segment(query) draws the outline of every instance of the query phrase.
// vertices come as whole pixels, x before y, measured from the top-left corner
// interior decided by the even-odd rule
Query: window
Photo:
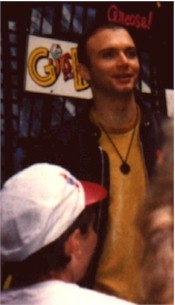
[[[9,33],[9,39],[10,43],[15,44],[16,44],[17,40],[16,39],[16,35],[12,33]]]
[[[54,8],[50,7],[45,7],[43,11],[43,15],[42,28],[42,34],[52,34],[53,28],[53,24],[54,12]]]
[[[77,5],[65,4],[63,4],[62,8],[61,27],[61,31],[63,32],[67,32],[71,31],[77,34],[81,34],[88,29],[95,23],[96,17],[96,9],[94,8],[89,8]]]
[[[90,29],[88,28],[92,27],[96,20],[96,9],[92,8],[88,8],[87,11],[87,16],[86,21],[85,30]]]
[[[67,4],[63,4],[62,9],[61,25],[61,30],[64,32],[68,32],[70,28],[71,19],[72,11],[72,5]]]
[[[73,32],[76,33],[81,34],[83,29],[83,25],[84,9],[82,7],[78,6],[77,7],[76,5],[75,10],[73,21]]]
[[[47,6],[45,7],[40,7],[34,8],[32,9],[31,18],[30,34],[38,35],[40,34],[44,34],[51,35],[53,32],[53,26],[54,12],[54,8],[52,7]]]
[[[12,31],[16,31],[16,22],[14,21],[10,21],[9,19],[8,24],[8,29]]]
[[[11,60],[10,65],[12,70],[15,71],[17,70],[17,61],[15,61]]]
[[[14,57],[18,56],[17,55],[17,48],[13,47],[10,47],[10,55]]]
[[[18,105],[13,103],[12,106],[12,111],[14,116],[18,116]]]
[[[42,10],[39,6],[38,8],[33,8],[32,11],[31,15],[31,19],[30,34],[39,34],[40,32],[40,27],[42,14]]]

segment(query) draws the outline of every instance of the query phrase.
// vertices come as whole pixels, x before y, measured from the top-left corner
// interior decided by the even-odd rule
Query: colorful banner
[[[77,65],[77,44],[75,43],[65,41],[46,38],[29,35],[28,40],[27,56],[26,69],[25,90],[31,92],[40,93],[63,96],[69,97],[73,97],[85,99],[90,99],[92,96],[91,90],[88,83],[81,78],[78,72]]]

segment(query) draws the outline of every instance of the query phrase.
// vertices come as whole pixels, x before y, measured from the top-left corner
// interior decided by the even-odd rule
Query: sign
[[[151,11],[147,14],[149,15],[144,16],[140,14],[127,14],[120,10],[117,6],[117,5],[112,4],[114,5],[109,6],[107,13],[107,18],[109,22],[111,22],[119,24],[125,26],[136,27],[134,28],[141,29],[150,30],[151,28],[152,21],[153,17],[153,12]]]
[[[77,65],[78,65],[77,54],[77,44],[75,43],[64,41],[46,38],[29,35],[28,40],[27,58],[26,67],[26,73],[25,90],[30,92],[41,93],[63,96],[80,98],[85,99],[90,99],[92,96],[91,90],[88,83],[82,79],[78,72]]]

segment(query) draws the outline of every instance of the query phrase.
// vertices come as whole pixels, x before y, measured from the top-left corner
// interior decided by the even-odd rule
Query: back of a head
[[[2,217],[1,222],[1,255],[3,261],[19,261],[24,259],[33,253],[39,250],[43,247],[57,239],[64,233],[85,208],[85,207],[103,199],[106,195],[106,191],[102,186],[89,182],[80,182],[62,167],[45,163],[35,164],[27,168],[16,174],[5,183],[0,193]]]
[[[58,251],[53,251],[65,242],[66,236],[71,233],[70,229],[74,231],[77,226],[83,231],[86,226],[90,223],[90,214],[84,212],[94,207],[107,196],[107,190],[102,186],[93,182],[83,181],[79,181],[68,171],[62,167],[45,163],[37,163],[19,172],[6,181],[0,193],[1,207],[1,260],[4,266],[14,266],[14,270],[20,273],[19,277],[26,277],[26,283],[28,275],[39,277],[36,271],[43,272],[54,266],[54,262],[49,263],[47,256],[52,252],[55,257]],[[21,270],[21,266],[25,267],[26,275]],[[60,255],[64,256],[64,247],[63,249]],[[54,258],[57,263],[59,256]],[[49,266],[43,266],[45,261]],[[32,267],[32,274],[30,271]]]

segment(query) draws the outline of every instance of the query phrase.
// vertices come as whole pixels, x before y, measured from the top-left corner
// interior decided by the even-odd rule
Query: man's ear
[[[78,66],[78,71],[81,77],[88,82],[90,82],[90,77],[89,68],[85,65],[81,63],[79,63]]]
[[[79,229],[76,229],[69,237],[65,243],[65,254],[72,257],[75,256],[79,256],[81,253],[81,233]]]

